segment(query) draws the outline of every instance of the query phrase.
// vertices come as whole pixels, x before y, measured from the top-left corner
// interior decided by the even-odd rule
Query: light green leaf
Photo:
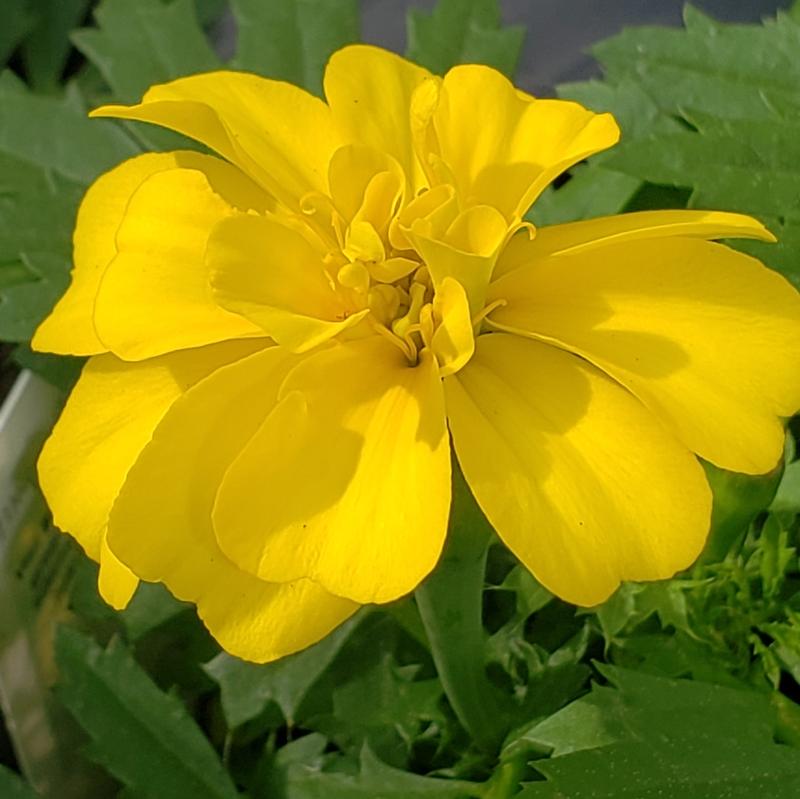
[[[724,470],[704,461],[703,465],[713,494],[711,529],[702,557],[703,562],[716,562],[724,559],[736,544],[740,544],[751,523],[773,500],[783,471],[782,464],[771,472],[764,475],[752,476]]]
[[[272,700],[279,705],[288,723],[292,724],[296,719],[296,712],[307,693],[334,659],[363,619],[363,615],[347,621],[317,644],[305,650],[272,663],[259,665],[243,661],[223,652],[203,667],[220,686],[223,711],[229,728],[234,729],[260,715]]]
[[[0,765],[0,795],[5,799],[39,799],[39,794],[34,791],[21,777],[4,766]]]
[[[790,799],[800,792],[800,751],[774,743],[779,720],[768,698],[761,694],[683,680],[670,680],[606,666],[601,669],[615,687],[594,688],[593,692],[523,734],[532,749],[551,748],[553,757],[532,764],[548,781],[529,783],[518,796],[522,799],[648,799],[659,796],[680,796],[686,799],[748,799],[756,795]]]
[[[410,8],[407,21],[408,35],[407,57],[438,74],[443,74],[452,66],[463,63],[478,63],[490,65],[513,78],[525,36],[525,28],[521,26],[502,26],[497,0],[440,0],[432,13]]]
[[[549,187],[536,202],[530,213],[530,219],[538,226],[549,225],[619,213],[633,200],[643,183],[641,178],[607,168],[609,153],[600,153],[589,160],[588,164],[576,166],[571,172],[569,180],[559,188]],[[616,85],[595,80],[562,85],[557,89],[560,97],[578,102],[596,112],[611,112],[621,127],[623,142],[656,131],[668,132],[682,129],[681,125],[673,119],[663,115],[656,104],[641,88],[635,80],[625,79]]]
[[[684,109],[701,109],[708,114],[726,119],[771,118],[776,108],[797,110],[799,106],[800,64],[796,55],[800,44],[800,26],[786,18],[761,25],[729,25],[716,23],[687,6],[685,30],[662,27],[642,27],[628,28],[618,35],[595,46],[592,52],[602,65],[608,80],[613,83],[633,78],[663,111],[674,113]]]
[[[323,71],[328,59],[333,52],[345,45],[359,40],[360,25],[358,0],[284,0],[280,2],[264,2],[260,0],[231,0],[238,27],[238,48],[232,64],[237,68],[255,72],[270,78],[289,81],[321,95]]]
[[[56,660],[60,676],[59,693],[64,703],[92,739],[88,754],[130,789],[135,796],[157,799],[232,799],[238,795],[215,752],[179,700],[159,690],[116,638],[105,651],[87,637],[67,627],[60,627],[56,637]]]
[[[796,514],[800,513],[800,461],[795,461],[786,466],[783,476],[770,506],[770,510],[774,512]]]
[[[99,69],[112,91],[115,100],[128,103],[138,101],[149,86],[189,74],[217,69],[222,65],[210,45],[197,20],[193,0],[175,0],[167,4],[161,0],[105,0],[94,13],[98,28],[86,28],[74,33],[72,39],[80,51]]]
[[[327,772],[297,764],[288,769],[286,799],[472,799],[483,795],[482,786],[467,782],[424,777],[392,768],[381,761],[365,746],[361,751],[360,770],[357,775]]]

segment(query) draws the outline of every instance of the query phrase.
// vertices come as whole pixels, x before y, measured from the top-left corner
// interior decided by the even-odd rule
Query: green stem
[[[486,785],[488,789],[482,799],[509,799],[517,793],[527,765],[527,752],[520,752],[513,758],[501,763]]]
[[[458,468],[454,464],[453,497],[448,538],[443,556],[436,569],[416,591],[416,601],[424,625],[434,662],[446,694],[458,718],[478,746],[488,753],[496,754],[511,723],[510,701],[489,680],[485,671],[485,634],[482,623],[482,594],[484,586],[486,556],[492,530],[475,503]]]

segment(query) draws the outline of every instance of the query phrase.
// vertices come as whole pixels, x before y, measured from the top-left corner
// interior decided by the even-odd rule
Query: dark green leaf
[[[246,662],[222,652],[203,668],[220,686],[223,709],[228,726],[233,729],[253,719],[262,713],[269,702],[274,701],[279,705],[288,723],[294,723],[297,710],[307,693],[334,659],[360,622],[362,617],[357,617],[345,623],[317,644],[303,651],[269,664],[260,665]]]
[[[367,746],[361,752],[360,772],[356,775],[324,772],[298,764],[289,768],[285,799],[470,799],[483,796],[481,786],[461,781],[427,778],[389,767],[374,756]]]
[[[487,678],[485,670],[487,654],[485,632],[482,625],[482,599],[487,549],[492,531],[458,469],[454,469],[452,506],[445,552],[435,570],[417,589],[415,595],[428,638],[432,655],[445,692],[457,716],[477,744],[488,751],[493,751],[502,739],[511,723],[509,702]]]
[[[56,659],[60,675],[60,695],[65,704],[92,739],[89,754],[138,796],[156,799],[233,799],[237,793],[217,756],[180,701],[158,689],[116,638],[105,651],[89,638],[69,628],[60,627],[56,639]]]
[[[0,795],[5,799],[39,799],[39,795],[18,775],[5,767],[0,765]]]
[[[494,67],[512,78],[516,69],[525,34],[525,28],[521,26],[502,27],[497,0],[440,0],[434,10],[428,13],[417,9],[411,9],[408,14],[408,57],[437,74],[443,74],[452,66],[463,63],[481,63]]]
[[[17,46],[34,27],[37,21],[37,17],[30,5],[29,0],[4,0],[2,12],[2,26],[0,26],[0,65],[5,64]]]
[[[443,691],[438,679],[415,680],[417,666],[399,667],[395,664],[391,652],[386,652],[374,667],[356,679],[339,686],[333,691],[333,713],[331,718],[318,720],[316,726],[348,750],[352,749],[365,742],[386,761],[397,766],[406,765],[411,747],[430,722],[436,722],[441,728],[447,722],[440,708]],[[369,702],[364,701],[365,696],[371,697]]]
[[[66,396],[78,378],[82,367],[85,361],[81,358],[36,352],[32,351],[28,344],[21,344],[14,349],[13,356],[14,360],[20,367],[28,369],[38,374],[50,383],[63,391]]]
[[[284,0],[280,2],[264,2],[260,0],[231,0],[238,27],[238,47],[233,63],[236,68],[252,71],[271,78],[289,81],[321,94],[323,71],[329,57],[336,49],[359,40],[359,0]]]
[[[519,795],[520,799],[650,799],[659,796],[680,796],[686,799],[747,799],[756,795],[790,799],[800,790],[800,751],[774,743],[779,720],[768,698],[761,694],[688,681],[663,679],[605,666],[602,670],[615,687],[598,688],[523,735],[533,749],[550,748],[554,757],[532,764],[548,779],[544,783],[530,783]]]
[[[26,38],[21,50],[21,55],[28,81],[33,88],[40,91],[52,91],[56,90],[71,48],[69,33],[80,24],[89,6],[90,0],[37,0],[35,4],[37,13],[37,24]]]
[[[167,4],[159,0],[138,0],[134,3],[124,0],[105,0],[95,12],[98,28],[88,28],[73,33],[73,40],[80,51],[99,69],[112,91],[115,99],[122,102],[137,102],[149,86],[186,75],[219,68],[220,64],[197,20],[193,0],[175,0]]]

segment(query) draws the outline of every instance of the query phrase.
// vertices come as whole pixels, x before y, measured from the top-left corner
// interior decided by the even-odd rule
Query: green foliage
[[[788,465],[776,493],[774,477],[745,480],[737,474],[722,491],[718,474],[715,480],[715,519],[719,525],[712,534],[711,550],[727,541],[727,549],[720,548],[715,559],[705,559],[687,573],[668,583],[627,584],[594,613],[614,662],[670,676],[688,675],[720,683],[749,684],[761,690],[778,689],[784,676],[800,683],[800,565],[796,546],[800,505],[797,489],[797,460]],[[762,510],[773,498],[771,514],[765,517]],[[731,484],[739,489],[730,495]]]
[[[56,659],[61,677],[60,695],[64,703],[91,738],[88,754],[94,761],[103,765],[136,795],[155,799],[207,797],[211,799],[232,799],[237,793],[216,755],[179,700],[158,690],[117,638],[104,650],[90,639],[68,628],[60,628],[56,641]]]
[[[222,652],[205,666],[205,670],[220,686],[222,706],[228,726],[234,729],[262,714],[269,703],[276,702],[289,725],[294,724],[301,704],[309,691],[332,662],[356,627],[361,619],[357,618],[347,622],[315,646],[274,663],[259,665],[246,662]]]
[[[72,38],[78,48],[99,70],[112,92],[115,100],[126,103],[137,102],[148,87],[180,76],[219,68],[220,62],[200,28],[192,0],[175,0],[169,4],[158,0],[137,0],[136,4],[123,0],[105,0],[94,13],[98,28],[88,28],[75,32]]]
[[[520,799],[623,799],[644,799],[657,796],[682,796],[688,799],[730,799],[736,797],[768,796],[789,799],[800,791],[800,751],[774,743],[778,728],[778,718],[769,700],[753,693],[700,683],[664,679],[606,666],[600,670],[615,687],[595,687],[591,694],[523,733],[513,746],[552,751],[552,757],[532,764],[548,781],[529,783],[519,795]]]
[[[39,799],[39,795],[26,783],[16,774],[0,765],[0,795],[5,799]]]
[[[238,27],[238,47],[232,66],[271,77],[289,81],[321,95],[323,70],[330,55],[336,50],[359,39],[359,0],[290,0],[278,3],[268,3],[261,0],[231,0]]]
[[[323,770],[326,760],[322,754],[326,740],[320,736],[312,735],[282,749],[272,765],[269,778],[273,786],[280,785],[287,799],[469,799],[483,796],[480,786],[461,781],[422,777],[389,767],[378,759],[366,745],[361,750],[357,774]],[[313,766],[308,765],[309,750],[317,757]],[[298,759],[294,759],[297,754],[301,755]]]
[[[417,9],[411,9],[408,14],[408,57],[437,74],[444,74],[450,67],[462,63],[480,63],[492,66],[511,77],[515,72],[526,30],[520,26],[501,26],[500,11],[497,0],[440,0],[430,14]]]
[[[36,22],[26,37],[21,49],[21,56],[27,80],[34,89],[41,91],[56,91],[69,54],[70,46],[68,35],[81,21],[89,6],[91,0],[37,0],[30,2],[36,15]]]
[[[0,256],[0,339],[8,341],[26,341],[66,287],[71,258],[71,236],[77,204],[85,188],[98,174],[139,151],[133,141],[115,124],[88,120],[82,98],[74,87],[58,98],[36,96],[8,72],[0,76],[0,104],[4,108],[0,124]]]
[[[788,14],[761,25],[724,25],[716,22],[687,6],[684,31],[657,27],[629,29],[593,49],[607,75],[603,83],[563,87],[562,93],[603,110],[624,111],[615,92],[627,93],[632,83],[643,99],[632,108],[643,119],[642,110],[656,111],[658,124],[649,130],[626,125],[623,113],[623,142],[602,163],[607,168],[641,181],[690,189],[689,206],[739,211],[759,217],[780,238],[777,246],[758,243],[736,244],[800,284],[797,253],[800,242],[800,196],[797,191],[800,132],[800,24]],[[676,125],[675,118],[681,118],[684,124]]]

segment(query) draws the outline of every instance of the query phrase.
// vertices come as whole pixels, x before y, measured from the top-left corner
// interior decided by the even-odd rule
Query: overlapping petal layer
[[[203,143],[237,166],[282,202],[294,208],[307,192],[327,190],[327,167],[334,150],[343,142],[332,120],[329,108],[319,99],[291,84],[246,73],[220,71],[187,77],[153,87],[146,92],[140,104],[132,106],[109,105],[96,109],[91,116],[144,121],[172,129]]]
[[[248,183],[238,170],[216,159],[207,158],[221,174],[215,191],[205,172],[195,169],[173,169],[160,172],[147,179],[131,197],[116,236],[117,253],[105,271],[95,299],[94,322],[99,339],[113,352],[125,360],[140,360],[167,352],[242,337],[263,336],[263,330],[247,320],[220,307],[213,298],[204,256],[209,236],[215,224],[238,212],[233,199],[243,194],[239,185]]]
[[[712,498],[701,467],[692,454],[630,393],[576,356],[522,337],[498,333],[479,337],[473,359],[457,375],[445,381],[447,410],[457,457],[473,495],[502,539],[550,591],[575,604],[593,605],[607,598],[624,579],[662,579],[689,565],[701,551],[708,529]]]
[[[188,391],[166,413],[129,474],[113,510],[109,524],[109,542],[113,551],[143,579],[163,581],[177,597],[195,602],[202,618],[212,633],[228,651],[253,661],[271,660],[304,647],[318,640],[357,609],[355,603],[333,596],[310,580],[283,581],[279,584],[265,582],[237,568],[218,547],[211,523],[212,509],[223,474],[273,409],[281,382],[298,358],[274,346],[217,370]],[[248,534],[256,535],[264,522],[248,504]],[[272,487],[265,480],[256,491],[270,491]]]
[[[39,458],[38,467],[39,480],[53,514],[55,524],[73,535],[90,556],[102,565],[105,559],[124,586],[119,590],[124,596],[129,577],[102,553],[109,513],[129,470],[150,438],[155,427],[171,405],[187,388],[222,365],[251,353],[259,344],[252,342],[231,342],[201,349],[171,354],[134,364],[125,363],[109,354],[95,356],[87,364]],[[107,575],[105,595],[113,594],[117,582],[112,575]]]
[[[356,45],[344,48],[332,56],[325,71],[324,90],[334,119],[345,136],[351,141],[390,155],[401,165],[408,179],[411,192],[415,193],[427,183],[415,152],[410,117],[411,101],[415,91],[422,84],[433,79],[428,71],[390,52],[372,46]]]
[[[549,182],[569,167],[585,157],[612,146],[619,139],[619,129],[611,114],[595,114],[575,103],[557,100],[538,100],[518,90],[500,72],[475,65],[453,67],[445,76],[436,103],[426,98],[430,115],[428,137],[421,147],[434,147],[447,170],[437,176],[441,179],[446,175],[453,179],[466,205],[488,205],[499,211],[510,221],[519,219]],[[436,172],[436,161],[429,159],[432,171]]]
[[[215,228],[208,243],[206,259],[215,300],[221,306],[235,312],[255,324],[279,343],[295,351],[302,351],[319,345],[361,320],[368,311],[355,308],[341,292],[337,292],[323,262],[324,253],[314,248],[301,233],[269,217],[241,216],[222,221]]]
[[[800,405],[800,374],[789,366],[800,360],[800,298],[785,280],[750,257],[718,244],[688,238],[628,240],[537,261],[503,276],[490,287],[489,297],[506,299],[507,304],[492,314],[492,323],[503,329],[538,338],[572,350],[607,372],[644,402],[692,451],[721,467],[751,474],[763,473],[775,467],[783,448],[783,419]]]
[[[221,549],[244,570],[266,580],[287,581],[303,576],[312,578],[333,593],[362,603],[390,601],[412,590],[435,565],[444,541],[450,502],[450,459],[441,383],[432,356],[426,352],[417,368],[410,368],[401,352],[382,338],[371,337],[310,354],[288,376],[280,389],[279,404],[228,470],[220,488],[214,512],[214,524]]]

